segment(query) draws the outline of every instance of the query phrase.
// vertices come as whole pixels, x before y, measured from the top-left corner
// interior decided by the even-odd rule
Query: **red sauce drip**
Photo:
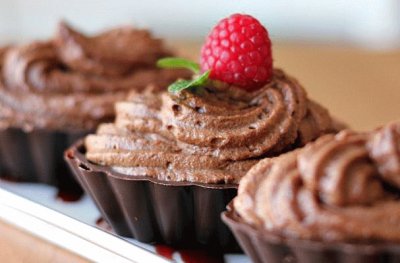
[[[66,186],[58,186],[58,191],[56,197],[58,199],[65,202],[75,202],[80,200],[84,193],[82,189],[78,186],[76,182],[70,183],[69,181],[62,184]],[[25,182],[19,178],[7,175],[1,175],[0,179],[4,181],[10,182],[13,183],[20,183]]]
[[[59,187],[57,195],[57,199],[59,199],[65,202],[74,202],[79,201],[83,194],[83,193],[79,188],[78,190],[74,189],[70,189],[64,188],[66,189],[60,188]]]
[[[156,253],[166,258],[171,259],[173,258],[173,254],[175,251],[174,249],[168,246],[164,245],[156,245],[155,247]]]
[[[99,217],[96,221],[96,225],[101,229],[107,232],[112,232],[112,228],[111,227],[108,223],[108,222],[105,221],[103,217]]]
[[[84,193],[83,190],[75,180],[70,176],[66,174],[64,176],[60,176],[60,178],[58,178],[58,182],[57,186],[58,190],[57,198],[65,202],[75,202],[80,200]]]
[[[183,262],[188,263],[206,263],[204,262],[211,263],[223,263],[224,261],[223,255],[219,254],[211,254],[206,251],[200,250],[181,250],[179,252],[181,256]]]
[[[173,254],[177,252],[179,253],[183,262],[188,263],[223,263],[224,259],[222,254],[211,254],[211,253],[204,250],[185,249],[183,250],[176,250],[168,246],[164,245],[155,245],[156,253],[166,258],[171,259],[173,258]]]
[[[0,179],[8,182],[15,183],[21,182],[22,181],[18,178],[7,175],[1,175]]]

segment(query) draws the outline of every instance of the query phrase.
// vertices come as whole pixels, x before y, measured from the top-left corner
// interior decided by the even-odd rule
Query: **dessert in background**
[[[188,75],[183,71],[156,68],[156,60],[172,53],[164,47],[162,40],[153,37],[147,30],[142,30],[131,27],[119,27],[94,36],[87,36],[76,31],[64,23],[60,23],[56,34],[52,39],[45,41],[37,41],[22,45],[11,46],[1,53],[0,112],[0,164],[1,174],[26,181],[36,181],[54,184],[64,184],[69,175],[62,157],[63,152],[74,140],[94,130],[99,123],[112,120],[114,116],[114,101],[124,99],[130,90],[143,91],[150,83],[154,89],[168,85],[178,77]]]
[[[165,58],[157,63],[164,68],[188,68],[194,72],[193,79],[179,79],[162,92],[147,91],[139,94],[134,92],[126,99],[116,103],[116,118],[114,122],[99,125],[96,134],[90,134],[66,153],[66,157],[82,185],[95,201],[104,216],[118,234],[134,237],[143,242],[159,242],[177,246],[187,246],[195,243],[215,249],[232,247],[231,239],[221,221],[219,214],[236,193],[237,184],[249,169],[263,157],[275,156],[301,146],[327,133],[336,132],[338,128],[326,109],[308,98],[306,92],[298,82],[281,70],[272,68],[271,45],[267,30],[252,16],[236,14],[219,22],[209,35],[201,51],[201,65],[181,58]]]
[[[224,218],[235,234],[244,249],[255,262],[281,262],[285,257],[292,256],[299,262],[322,262],[329,259],[333,262],[361,262],[367,258],[372,259],[377,262],[389,261],[399,257],[398,246],[400,239],[400,228],[398,223],[400,219],[400,154],[399,150],[400,132],[400,122],[395,122],[371,132],[361,133],[346,130],[334,135],[325,135],[301,149],[287,153],[275,158],[262,160],[250,170],[240,183],[238,193]]]

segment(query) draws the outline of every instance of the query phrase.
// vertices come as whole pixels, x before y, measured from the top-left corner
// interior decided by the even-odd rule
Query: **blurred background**
[[[125,24],[130,24],[151,29],[157,36],[165,38],[185,56],[196,58],[202,41],[213,25],[222,18],[236,12],[247,13],[257,17],[268,29],[274,45],[274,57],[275,65],[283,68],[292,75],[298,78],[312,97],[329,108],[333,113],[356,129],[368,129],[391,120],[400,119],[400,73],[400,0],[354,0],[350,1],[288,0],[238,0],[234,1],[196,0],[192,1],[178,0],[149,0],[145,1],[133,0],[93,1],[71,0],[67,1],[55,0],[10,1],[0,0],[0,43],[16,43],[51,37],[59,20],[64,19],[85,32],[94,33],[110,27]]]
[[[266,25],[275,40],[286,41],[317,42],[335,44],[351,44],[376,49],[383,49],[399,47],[400,41],[400,2],[396,0],[355,0],[349,1],[341,0],[331,1],[303,0],[299,1],[293,0],[270,1],[266,0],[242,0],[234,1],[196,0],[192,1],[176,0],[148,0],[144,1],[134,0],[115,0],[111,1],[85,0],[53,1],[39,0],[30,1],[22,0],[16,0],[10,1],[0,0],[0,31],[2,38],[2,42],[9,41],[48,37],[54,30],[55,25],[61,18],[71,22],[76,26],[89,32],[95,32],[110,26],[128,23],[151,28],[160,36],[174,38],[201,39],[218,20],[235,12],[249,13],[256,17]]]

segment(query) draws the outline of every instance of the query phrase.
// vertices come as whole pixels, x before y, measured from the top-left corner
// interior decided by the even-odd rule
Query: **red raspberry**
[[[204,71],[211,69],[210,78],[223,81],[232,84],[240,86],[247,90],[253,90],[267,83],[272,75],[272,61],[271,44],[267,30],[262,26],[258,20],[251,16],[242,14],[235,14],[222,20],[213,28],[201,50],[201,69]]]

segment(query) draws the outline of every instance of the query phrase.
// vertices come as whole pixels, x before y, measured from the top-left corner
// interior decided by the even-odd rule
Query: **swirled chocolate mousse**
[[[87,136],[85,140],[86,156],[89,161],[105,166],[111,167],[116,171],[124,174],[150,177],[170,181],[186,181],[206,183],[238,183],[244,174],[262,157],[277,155],[288,150],[305,144],[323,134],[336,131],[333,121],[326,109],[307,98],[306,92],[298,82],[277,68],[268,83],[251,93],[239,87],[220,82],[212,82],[198,89],[187,89],[177,92],[148,93],[140,94],[133,93],[127,100],[116,104],[116,122],[100,125],[96,134]]]
[[[124,99],[130,90],[142,91],[147,85],[152,84],[156,87],[163,87],[186,73],[181,71],[157,68],[155,64],[158,58],[171,54],[159,39],[155,39],[148,31],[127,27],[113,29],[92,37],[79,33],[64,23],[60,23],[57,34],[54,39],[42,42],[33,42],[25,45],[12,47],[4,54],[2,73],[3,82],[0,88],[0,127],[22,128],[26,130],[41,129],[61,131],[86,131],[94,129],[100,122],[108,121],[112,119],[114,115],[113,105],[115,101]]]
[[[400,122],[395,122],[369,133],[357,133],[349,131],[344,131],[336,135],[326,135],[302,149],[291,152],[272,159],[266,159],[260,162],[243,178],[239,187],[238,195],[234,200],[234,210],[244,222],[260,230],[265,230],[282,236],[300,239],[330,241],[379,242],[400,242],[400,202],[399,198],[400,190],[400,151],[399,147],[400,137]]]

